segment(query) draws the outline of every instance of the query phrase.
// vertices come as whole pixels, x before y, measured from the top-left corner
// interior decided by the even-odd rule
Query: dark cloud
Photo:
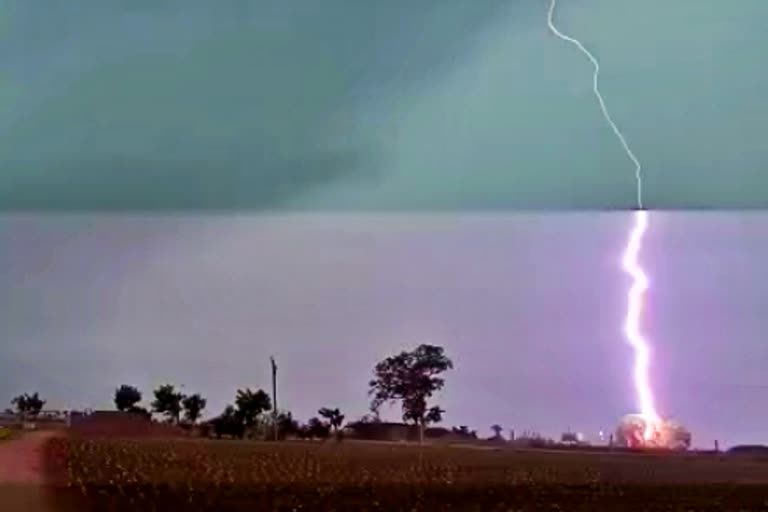
[[[310,189],[343,179],[368,179],[378,172],[377,149],[356,112],[367,102],[405,93],[456,62],[464,44],[488,23],[501,1],[470,8],[463,2],[426,2],[415,11],[401,2],[382,4],[340,2],[236,2],[212,8],[209,2],[124,3],[119,7],[81,2],[58,4],[52,11],[37,4],[18,5],[9,14],[14,23],[6,50],[12,78],[24,86],[15,116],[5,125],[0,151],[4,172],[0,184],[0,207],[7,209],[142,209],[271,208]]]
[[[77,0],[50,4],[24,1],[6,5],[0,90],[0,209],[275,209],[332,210],[621,209],[635,207],[634,168],[603,118],[591,90],[591,65],[583,55],[546,31],[546,2],[427,0],[418,3],[291,0],[235,1],[214,4],[201,0],[106,2]],[[768,17],[768,2],[749,0],[738,10],[706,4],[670,6],[661,0],[649,0],[640,8],[631,4],[632,23],[625,23],[630,2],[559,2],[559,27],[582,40],[602,62],[601,88],[612,114],[644,167],[645,204],[650,208],[759,208],[768,206],[767,149],[762,139],[768,74],[761,65],[764,31],[758,20]]]

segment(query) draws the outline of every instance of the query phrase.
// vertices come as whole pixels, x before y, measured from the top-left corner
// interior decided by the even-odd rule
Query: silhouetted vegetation
[[[246,428],[254,426],[262,413],[271,410],[272,406],[270,396],[264,391],[259,389],[254,392],[249,387],[243,390],[238,389],[235,400],[236,408],[236,415]]]
[[[171,423],[179,424],[180,415],[182,410],[182,401],[184,396],[181,392],[177,391],[173,385],[169,384],[165,384],[157,388],[153,393],[155,398],[151,404],[153,412],[164,415]]]
[[[15,408],[16,412],[24,417],[32,416],[31,417],[37,416],[45,405],[46,401],[40,398],[38,391],[31,394],[24,393],[15,397],[11,400],[11,405]]]
[[[115,390],[113,401],[117,410],[125,412],[135,408],[142,399],[142,394],[136,387],[125,384],[123,384]]]
[[[308,420],[307,424],[302,427],[301,432],[303,438],[310,439],[327,439],[330,434],[330,425],[315,417],[313,417]]]
[[[208,402],[199,394],[193,394],[188,396],[184,396],[181,402],[184,412],[184,417],[187,422],[194,425],[200,417]]]
[[[372,413],[344,426],[345,416],[339,408],[323,407],[303,425],[288,411],[274,411],[271,398],[263,389],[238,388],[232,402],[217,417],[199,423],[206,401],[200,394],[184,395],[169,383],[156,388],[151,410],[177,425],[183,412],[185,428],[206,437],[265,440],[295,438],[321,441],[348,431],[359,439],[432,441],[429,446],[401,448],[391,443],[344,443],[331,447],[321,442],[269,443],[197,441],[190,442],[80,438],[55,439],[47,446],[47,467],[52,478],[80,510],[110,510],[121,505],[143,510],[185,510],[186,503],[196,510],[523,510],[544,505],[553,510],[623,510],[640,502],[648,510],[701,510],[716,502],[723,506],[736,502],[742,507],[764,503],[747,487],[696,486],[688,481],[696,471],[706,480],[729,464],[728,478],[753,478],[756,465],[745,472],[730,463],[739,457],[688,459],[671,457],[638,461],[629,453],[614,452],[610,458],[588,453],[552,454],[564,445],[530,431],[504,441],[502,425],[491,425],[492,438],[478,441],[476,432],[464,425],[451,428],[427,427],[442,421],[445,410],[429,401],[445,384],[442,374],[454,366],[441,347],[423,344],[408,352],[402,352],[377,363],[369,387]],[[124,384],[115,390],[114,405],[121,411],[150,414],[138,405],[143,397],[137,388]],[[377,414],[382,404],[399,402],[404,423],[386,423]],[[44,402],[36,394],[18,396],[14,403],[18,410],[39,411]],[[766,455],[768,446],[742,446],[729,450],[732,454]],[[174,425],[157,425],[130,417],[131,422],[178,431]],[[550,448],[545,454],[527,448]],[[526,449],[505,452],[503,446]],[[113,412],[116,422],[126,417]],[[473,446],[461,448],[449,444]]]
[[[242,439],[244,437],[245,427],[241,417],[237,413],[236,408],[229,403],[220,415],[214,418],[209,421],[214,433],[217,438],[221,438],[225,436]]]
[[[401,402],[403,421],[413,421],[420,429],[420,440],[423,441],[423,432],[426,424],[441,421],[444,411],[437,406],[428,408],[428,399],[436,392],[444,387],[444,379],[438,375],[454,367],[453,363],[444,353],[444,348],[434,345],[422,344],[412,351],[404,351],[399,354],[387,358],[376,365],[374,369],[375,378],[369,382],[369,394],[373,396],[370,409],[377,411],[385,403]]]

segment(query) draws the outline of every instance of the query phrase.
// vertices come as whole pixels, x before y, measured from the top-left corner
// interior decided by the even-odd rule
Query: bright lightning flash
[[[639,262],[638,257],[642,244],[643,237],[648,225],[648,216],[646,210],[637,210],[634,215],[635,222],[623,254],[623,268],[631,276],[633,281],[628,293],[628,307],[625,319],[624,328],[625,335],[635,352],[635,361],[633,375],[635,388],[639,402],[640,412],[646,423],[644,437],[647,442],[651,440],[661,419],[655,408],[654,399],[649,380],[650,350],[649,345],[642,333],[640,325],[640,319],[642,314],[644,294],[649,285],[648,279]]]
[[[622,133],[612,118],[599,89],[600,64],[596,57],[577,39],[560,31],[554,24],[554,16],[557,0],[551,0],[548,12],[547,22],[550,30],[556,37],[574,46],[587,57],[593,67],[593,92],[598,102],[604,118],[621,144],[626,154],[635,166],[637,210],[634,215],[634,225],[630,233],[623,257],[623,268],[632,278],[632,284],[628,292],[628,306],[624,326],[625,335],[635,354],[633,377],[635,390],[641,415],[645,421],[644,437],[646,441],[651,441],[658,429],[661,421],[654,404],[654,399],[649,377],[650,355],[650,348],[641,331],[640,320],[642,314],[644,294],[648,287],[648,279],[637,258],[642,245],[643,236],[648,226],[648,213],[643,208],[642,166],[632,151]]]

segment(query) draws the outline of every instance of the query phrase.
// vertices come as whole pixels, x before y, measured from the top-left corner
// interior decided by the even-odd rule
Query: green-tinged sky
[[[634,205],[633,167],[601,117],[591,90],[591,66],[584,56],[546,31],[546,0],[466,2],[462,0],[369,2],[292,0],[29,1],[0,1],[0,209],[272,209],[347,210],[561,208],[628,208]],[[768,70],[764,64],[768,1],[561,0],[557,12],[558,27],[583,41],[602,62],[602,90],[614,116],[645,168],[647,206],[653,208],[765,207],[768,203],[768,146],[764,143]]]

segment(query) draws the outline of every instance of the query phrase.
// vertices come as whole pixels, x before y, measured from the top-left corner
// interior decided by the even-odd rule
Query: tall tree
[[[503,427],[497,424],[491,425],[491,429],[494,433],[493,439],[499,439],[502,437],[501,434],[502,430],[503,432]]]
[[[237,408],[237,414],[247,428],[255,425],[259,416],[264,412],[271,410],[272,406],[270,396],[264,391],[259,389],[254,392],[248,388],[244,390],[238,389],[236,395],[235,404]]]
[[[12,399],[11,403],[19,414],[25,417],[28,416],[37,416],[42,409],[46,402],[47,401],[41,399],[37,391],[31,395],[26,393],[15,397]]]
[[[184,414],[185,420],[191,424],[195,424],[200,417],[207,404],[207,400],[198,393],[183,397],[181,403],[184,410]]]
[[[425,426],[429,419],[440,419],[444,411],[438,408],[439,413],[432,411],[427,404],[429,398],[444,387],[444,379],[439,376],[446,371],[453,368],[453,362],[445,355],[443,347],[433,345],[423,344],[409,352],[405,351],[379,362],[374,369],[375,378],[369,382],[369,395],[373,396],[371,407],[372,411],[378,411],[382,404],[400,401],[404,418],[415,423],[419,428],[419,440],[423,442]]]
[[[323,407],[318,412],[319,415],[327,420],[333,431],[337,433],[343,422],[345,417],[341,412],[339,408],[332,409]]]
[[[114,403],[117,410],[125,412],[134,409],[138,403],[142,400],[142,394],[136,387],[125,384],[123,384],[115,390],[114,397]]]
[[[165,415],[167,419],[174,423],[178,424],[182,408],[182,401],[184,396],[181,392],[177,391],[173,385],[169,384],[165,384],[158,387],[154,392],[154,399],[151,405],[153,412]]]

